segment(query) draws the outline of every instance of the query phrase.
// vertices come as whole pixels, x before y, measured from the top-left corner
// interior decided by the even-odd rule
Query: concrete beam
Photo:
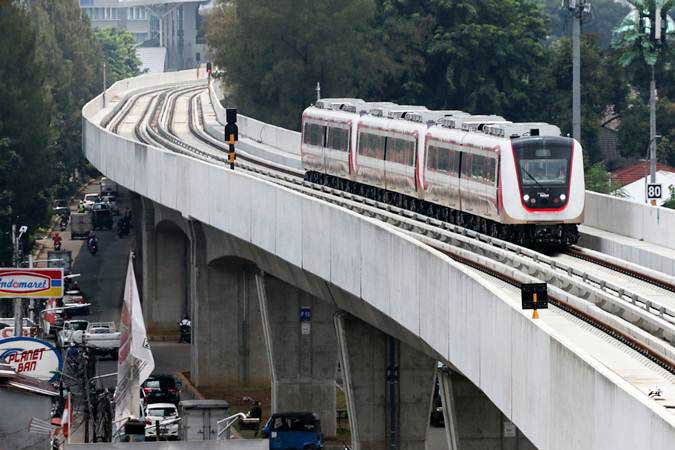
[[[336,433],[336,387],[335,383],[338,355],[336,338],[332,318],[335,311],[334,306],[274,277],[256,274],[260,306],[272,376],[272,412],[289,411],[310,411],[318,414],[322,423],[322,431],[326,437],[334,437]],[[306,320],[301,320],[300,313],[301,309],[309,311],[310,317]]]

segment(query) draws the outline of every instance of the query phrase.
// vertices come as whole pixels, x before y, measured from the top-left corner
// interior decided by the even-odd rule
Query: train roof
[[[483,133],[498,137],[513,138],[531,136],[554,136],[558,137],[561,133],[559,127],[543,122],[525,122],[521,123],[498,123],[487,125],[483,128]]]
[[[405,115],[405,119],[410,121],[429,124],[430,122],[435,123],[442,118],[447,117],[460,117],[469,116],[469,114],[465,112],[457,110],[433,110],[429,111],[419,111],[411,112]]]

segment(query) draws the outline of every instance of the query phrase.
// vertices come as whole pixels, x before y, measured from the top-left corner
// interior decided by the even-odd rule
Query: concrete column
[[[198,288],[193,291],[194,298],[193,329],[193,346],[194,354],[192,362],[193,379],[198,386],[206,386],[226,389],[268,386],[270,378],[254,275],[252,266],[245,261],[235,258],[225,258],[212,262],[206,267],[204,256],[196,255],[198,268],[193,272]]]
[[[141,227],[139,231],[141,235],[143,253],[142,260],[142,296],[144,320],[147,326],[153,321],[151,304],[156,300],[156,275],[155,246],[156,242],[155,237],[155,216],[154,205],[152,201],[145,198],[141,198],[142,208]]]
[[[534,446],[501,412],[480,389],[463,376],[453,371],[449,376],[452,386],[456,419],[455,424],[459,438],[459,444],[461,449],[492,450],[537,450]]]
[[[339,343],[343,382],[347,398],[353,450],[378,450],[391,449],[424,450],[435,377],[435,360],[392,338],[362,321],[347,314],[339,313],[335,315],[335,325]]]
[[[146,323],[150,335],[178,335],[178,323],[189,310],[188,299],[190,263],[189,258],[189,240],[181,228],[171,222],[162,222],[155,228],[154,263],[155,270],[154,285],[155,296],[150,298],[149,308],[151,320]]]
[[[336,436],[336,395],[335,378],[337,367],[338,353],[337,344],[333,322],[334,306],[273,277],[257,274],[257,281],[262,315],[264,322],[264,330],[272,371],[272,411],[308,411],[317,413],[321,420],[323,434],[328,437]],[[301,309],[308,310],[310,314],[309,320],[301,320]]]
[[[439,387],[439,392],[442,403],[447,446],[449,450],[459,450],[459,438],[457,428],[457,418],[451,377],[449,371],[445,370],[440,370],[437,372],[437,376]]]

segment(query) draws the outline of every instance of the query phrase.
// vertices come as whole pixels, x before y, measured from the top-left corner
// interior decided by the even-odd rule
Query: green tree
[[[141,62],[137,55],[135,40],[133,35],[128,31],[110,28],[96,30],[96,37],[102,48],[104,53],[107,66],[106,71],[108,78],[108,83],[111,84],[119,80],[133,77],[140,74],[140,70]]]
[[[619,149],[622,155],[629,158],[643,159],[647,157],[649,138],[649,109],[643,98],[638,96],[632,96],[630,107],[623,112],[618,138]],[[662,136],[657,145],[657,157],[660,162],[675,166],[675,103],[666,98],[660,98],[657,103],[656,115],[657,121],[657,133]]]
[[[375,10],[373,0],[250,0],[246,1],[219,1],[207,23],[207,33],[212,59],[225,73],[225,82],[232,101],[244,112],[259,119],[290,128],[298,128],[301,112],[314,100],[316,83],[320,81],[323,96],[357,96],[371,91],[373,86],[377,86],[387,69],[388,63],[373,38],[371,23]]]
[[[582,142],[587,160],[592,164],[602,159],[598,139],[598,130],[602,119],[609,107],[613,105],[615,112],[624,109],[627,88],[623,79],[621,67],[617,64],[614,52],[610,49],[602,49],[599,45],[597,37],[593,35],[583,35],[581,41],[581,54]],[[564,135],[572,132],[572,98],[571,94],[572,76],[571,43],[569,38],[562,38],[551,45],[550,52],[550,63],[545,73],[546,98],[540,118],[560,126]]]
[[[51,128],[52,96],[46,83],[48,75],[47,69],[37,58],[37,39],[26,11],[9,3],[1,3],[0,8],[0,153],[0,229],[0,262],[6,264],[11,262],[10,224],[28,225],[30,232],[46,221],[48,209],[48,190],[54,177],[55,148],[51,145],[53,136]]]
[[[513,120],[529,119],[536,116],[544,93],[540,80],[540,73],[546,65],[546,53],[542,42],[546,35],[544,19],[539,9],[532,1],[500,0],[455,1],[439,0],[379,0],[377,28],[388,55],[395,64],[383,93],[383,98],[404,103],[422,104],[435,109],[460,109],[475,113],[503,114]]]
[[[586,190],[607,194],[611,194],[620,197],[626,197],[626,194],[617,183],[612,180],[609,173],[604,165],[601,161],[594,164],[585,166],[585,184]]]
[[[604,48],[611,46],[613,30],[623,19],[630,10],[628,6],[613,0],[593,0],[589,2],[592,4],[591,14],[584,18],[582,26],[582,33],[595,35],[598,40],[599,45]],[[563,37],[569,37],[571,32],[570,26],[571,20],[571,15],[569,11],[561,6],[562,2],[559,0],[536,0],[547,16],[548,40],[552,43]]]

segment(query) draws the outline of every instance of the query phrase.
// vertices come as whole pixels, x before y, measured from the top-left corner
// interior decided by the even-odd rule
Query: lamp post
[[[27,226],[21,226],[19,229],[19,235],[16,234],[16,225],[12,225],[13,260],[14,267],[20,267],[20,241],[23,235],[27,232],[28,228]],[[22,298],[14,298],[14,336],[19,338],[22,334],[23,324],[23,313]]]
[[[573,138],[579,142],[581,139],[581,122],[580,69],[581,60],[580,49],[580,42],[581,26],[584,16],[590,13],[591,6],[589,0],[565,0],[565,4],[572,17],[572,64],[573,68],[572,99],[572,124]]]

